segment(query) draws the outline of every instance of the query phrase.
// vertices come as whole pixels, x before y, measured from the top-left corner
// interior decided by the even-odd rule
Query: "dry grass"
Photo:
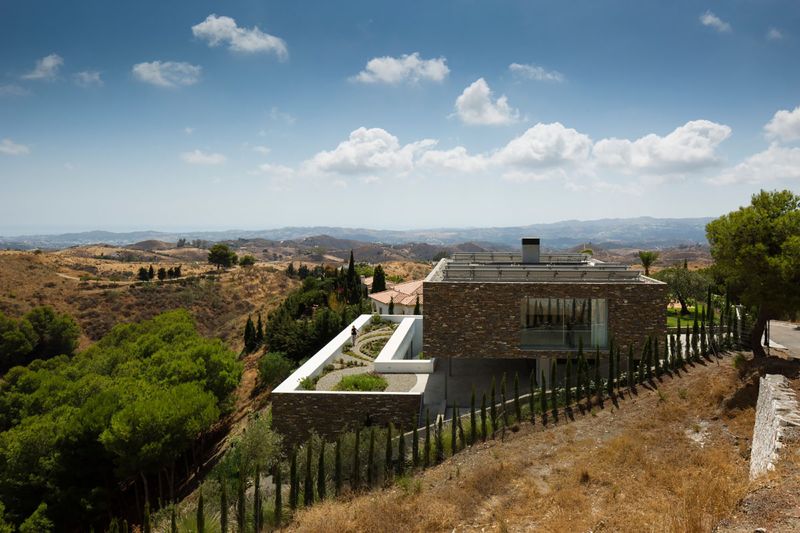
[[[416,495],[393,488],[339,502],[328,502],[300,512],[290,528],[300,531],[427,531],[462,530],[506,531],[709,531],[733,511],[748,489],[748,462],[741,452],[741,443],[749,444],[753,422],[754,400],[735,396],[744,386],[728,358],[717,364],[700,365],[678,379],[666,377],[659,392],[640,389],[639,395],[621,400],[618,409],[608,401],[596,417],[577,415],[574,422],[544,429],[527,425],[503,443],[497,441],[477,446],[420,475],[422,490]],[[703,438],[696,442],[686,435],[702,424]]]

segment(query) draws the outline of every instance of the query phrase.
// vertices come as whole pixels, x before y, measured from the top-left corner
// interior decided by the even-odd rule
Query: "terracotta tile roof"
[[[410,306],[414,306],[418,295],[421,306],[423,302],[423,280],[416,280],[395,285],[393,288],[381,292],[370,294],[369,297],[378,302],[388,305],[393,298],[395,304]]]

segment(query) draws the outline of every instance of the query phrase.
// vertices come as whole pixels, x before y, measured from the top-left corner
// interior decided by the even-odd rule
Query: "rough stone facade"
[[[780,448],[789,440],[800,440],[800,411],[796,397],[794,393],[789,386],[787,379],[781,375],[768,375],[760,378],[752,445],[750,463],[750,475],[752,479],[772,469],[777,461]]]
[[[518,358],[563,357],[566,352],[522,349],[520,345],[521,319],[521,303],[524,297],[579,298],[605,298],[608,302],[608,320],[609,334],[622,349],[623,357],[631,345],[638,351],[648,335],[664,337],[666,333],[666,307],[667,285],[659,283],[551,283],[497,282],[445,282],[437,281],[424,283],[425,305],[425,325],[423,348],[426,357],[452,358]]]
[[[312,431],[328,440],[333,440],[340,433],[354,429],[358,426],[376,425],[383,426],[390,422],[397,426],[408,429],[417,424],[421,407],[422,393],[369,393],[299,392],[273,393],[272,399],[273,427],[284,436],[286,446],[301,443],[307,439]]]

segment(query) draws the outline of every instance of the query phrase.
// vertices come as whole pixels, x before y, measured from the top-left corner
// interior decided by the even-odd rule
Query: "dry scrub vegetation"
[[[619,408],[607,400],[603,408],[587,414],[575,413],[575,421],[542,428],[539,419],[535,427],[525,423],[517,433],[509,433],[505,442],[496,441],[473,447],[438,466],[384,490],[343,501],[326,502],[300,512],[290,527],[299,531],[432,531],[455,530],[510,531],[709,531],[733,511],[748,491],[748,461],[756,398],[753,372],[743,382],[729,358],[699,364],[678,378],[665,377],[657,390],[640,388],[638,394],[618,400]]]

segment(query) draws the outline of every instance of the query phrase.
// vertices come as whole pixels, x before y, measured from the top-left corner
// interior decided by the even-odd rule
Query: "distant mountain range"
[[[319,226],[307,227],[289,227],[267,230],[194,231],[178,232],[141,231],[120,233],[103,231],[93,231],[55,235],[31,235],[8,237],[0,237],[0,248],[21,249],[57,249],[99,243],[122,246],[148,240],[175,242],[178,238],[197,239],[208,241],[228,241],[240,239],[295,240],[323,235],[341,239],[384,244],[421,243],[445,246],[468,242],[492,244],[501,247],[518,247],[521,237],[541,237],[544,248],[563,249],[590,243],[607,248],[618,247],[659,248],[690,244],[706,244],[705,225],[713,218],[664,218],[638,217],[639,218],[604,219],[585,221],[571,220],[545,224],[534,224],[526,226],[486,228],[439,228],[415,230],[383,230]]]

